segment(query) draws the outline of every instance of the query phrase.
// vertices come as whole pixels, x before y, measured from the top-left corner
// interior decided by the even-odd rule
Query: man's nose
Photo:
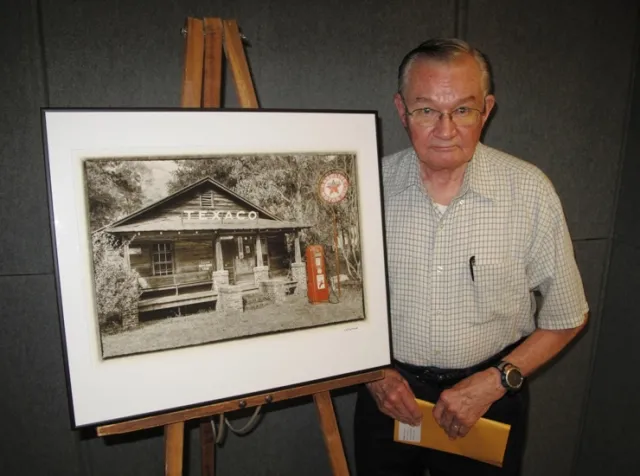
[[[434,132],[437,136],[445,138],[449,138],[455,136],[457,133],[457,129],[455,124],[452,119],[450,114],[443,113],[436,124]]]

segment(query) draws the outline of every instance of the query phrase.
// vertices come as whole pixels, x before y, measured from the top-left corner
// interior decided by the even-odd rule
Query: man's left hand
[[[439,399],[434,408],[433,413],[434,418],[445,431],[451,439],[466,436],[469,430],[487,411],[491,405],[506,393],[500,382],[500,375],[497,369],[490,368],[472,375],[461,381],[454,386],[442,392]]]

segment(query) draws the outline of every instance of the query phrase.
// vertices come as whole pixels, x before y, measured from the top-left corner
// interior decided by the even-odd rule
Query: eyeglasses
[[[418,125],[430,127],[436,125],[444,116],[448,116],[453,123],[457,126],[463,127],[475,125],[485,111],[465,106],[461,106],[450,112],[444,112],[428,107],[418,108],[410,112],[403,97],[406,114],[412,118]]]

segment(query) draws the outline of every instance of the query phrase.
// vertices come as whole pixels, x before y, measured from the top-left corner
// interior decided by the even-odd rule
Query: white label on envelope
[[[402,441],[418,443],[421,441],[421,424],[417,426],[413,426],[400,422],[399,421],[398,436],[399,441]]]

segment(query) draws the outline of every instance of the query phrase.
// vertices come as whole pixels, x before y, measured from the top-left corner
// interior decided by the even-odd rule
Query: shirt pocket
[[[473,268],[474,277],[473,286],[473,295],[475,306],[475,322],[482,323],[498,319],[515,318],[518,314],[522,298],[521,292],[523,275],[522,267],[516,260],[508,259],[477,261]]]

